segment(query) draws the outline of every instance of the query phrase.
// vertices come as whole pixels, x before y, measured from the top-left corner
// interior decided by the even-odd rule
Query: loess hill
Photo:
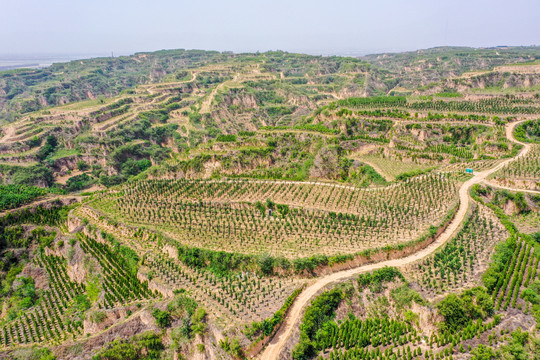
[[[0,315],[0,350],[3,357],[79,359],[236,358],[263,356],[272,351],[283,328],[293,329],[280,351],[283,358],[366,359],[449,359],[488,355],[508,357],[537,352],[536,321],[540,306],[538,258],[540,190],[539,157],[540,79],[538,47],[489,49],[439,48],[407,53],[370,55],[362,58],[322,57],[276,52],[245,54],[177,50],[135,54],[129,57],[76,61],[39,70],[19,70],[0,73],[0,270],[2,311]],[[363,273],[364,264],[405,257],[427,247],[455,218],[459,204],[459,190],[467,180],[507,160],[511,160],[470,191],[471,206],[451,239],[422,259],[393,268]],[[344,269],[358,269],[358,276],[326,287],[306,300],[301,297],[318,280]],[[295,323],[289,310],[296,301],[307,301]]]

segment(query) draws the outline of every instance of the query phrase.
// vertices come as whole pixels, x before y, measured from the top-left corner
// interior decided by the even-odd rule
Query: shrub
[[[66,183],[66,190],[70,192],[84,189],[90,187],[93,183],[94,182],[92,178],[86,174],[80,174],[82,175],[77,175],[69,178]]]
[[[79,160],[77,163],[77,167],[80,171],[84,171],[89,169],[89,165],[83,160]]]
[[[344,292],[340,289],[335,288],[329,291],[323,292],[321,295],[311,302],[311,305],[307,307],[302,319],[302,323],[300,327],[300,341],[293,350],[293,359],[298,360],[308,359],[315,355],[317,347],[317,345],[314,339],[316,333],[321,328],[323,324],[333,319],[335,315],[335,312],[340,302],[344,297]]]
[[[102,311],[93,311],[89,316],[89,320],[94,323],[98,324],[104,321],[107,317],[106,313]]]
[[[148,332],[135,337],[128,341],[116,340],[109,344],[96,355],[92,357],[92,360],[132,360],[155,359],[159,359],[162,351],[164,347],[159,336],[150,332]]]
[[[44,189],[36,187],[23,185],[0,185],[0,211],[20,206],[30,201],[39,196],[44,195],[47,191]]]
[[[445,320],[441,325],[443,329],[451,331],[458,330],[473,320],[485,318],[492,315],[494,311],[494,306],[492,298],[488,294],[485,288],[481,287],[477,287],[465,291],[459,295],[455,294],[451,294],[444,298],[437,306],[439,313],[443,316]]]
[[[152,313],[152,315],[155,319],[158,326],[162,328],[170,327],[171,323],[171,314],[167,311],[163,311],[158,309],[154,309]]]
[[[215,139],[220,142],[236,142],[237,140],[236,134],[235,136],[234,134],[222,135],[224,134],[216,136],[218,137]]]
[[[388,282],[392,281],[397,278],[404,280],[404,277],[398,269],[393,267],[384,267],[384,268],[376,270],[370,273],[360,274],[357,279],[358,283],[360,287],[365,287],[369,286],[372,291],[377,292],[381,292],[383,282]]]

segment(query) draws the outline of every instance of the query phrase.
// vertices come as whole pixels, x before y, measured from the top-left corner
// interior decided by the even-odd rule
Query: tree
[[[171,324],[171,316],[169,312],[167,311],[163,311],[158,309],[154,309],[152,313],[153,317],[156,319],[156,323],[157,323],[159,327],[164,328],[169,327]]]
[[[266,275],[269,275],[273,273],[274,265],[274,259],[270,256],[265,254],[258,258],[258,263],[260,267],[262,273]]]
[[[494,350],[490,347],[480,344],[478,347],[471,352],[473,356],[472,355],[472,360],[491,360],[496,358],[496,354]]]
[[[530,359],[525,348],[525,347],[529,341],[529,335],[527,332],[523,332],[519,327],[518,329],[511,333],[512,338],[508,345],[501,347],[504,354],[504,358],[509,358],[517,360],[523,360]]]
[[[306,334],[302,332],[300,336],[300,340],[293,350],[292,354],[293,360],[305,360],[309,359],[315,355],[315,349],[312,342],[309,339]]]
[[[266,205],[268,209],[273,210],[275,206],[275,203],[270,199],[266,199]]]
[[[463,302],[456,294],[451,294],[441,301],[438,306],[439,312],[445,319],[443,326],[450,330],[455,330],[466,324],[468,321],[465,310]]]
[[[53,184],[54,180],[51,170],[47,167],[41,164],[26,168],[17,168],[13,173],[11,180],[13,184],[32,185],[38,186],[47,187]]]
[[[46,159],[49,156],[56,150],[58,143],[57,138],[53,135],[49,135],[46,140],[46,142],[39,150],[37,154],[37,156],[38,160],[42,161]]]
[[[233,356],[241,358],[242,356],[243,358],[243,351],[238,339],[236,338],[235,338],[231,341],[230,346],[230,352]]]
[[[79,160],[77,163],[77,167],[80,171],[84,171],[88,169],[89,167],[88,163],[83,160]]]

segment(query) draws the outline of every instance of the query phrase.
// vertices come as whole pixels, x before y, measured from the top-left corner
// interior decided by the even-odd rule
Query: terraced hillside
[[[540,188],[537,180],[540,178],[540,145],[534,145],[531,152],[526,156],[500,170],[497,174],[494,175],[494,181],[498,184],[505,186],[508,186],[516,188],[539,190]]]
[[[494,251],[495,246],[506,239],[510,234],[488,208],[482,205],[476,205],[461,229],[455,237],[432,255],[414,264],[409,265],[402,270],[418,283],[423,294],[427,297],[434,297],[449,293],[467,287],[471,287],[480,283],[479,275],[484,272]]]
[[[351,358],[430,359],[471,358],[486,353],[507,358],[517,350],[534,352],[539,301],[538,271],[539,205],[537,160],[540,102],[535,92],[537,72],[514,63],[536,60],[534,49],[513,49],[494,55],[492,50],[479,51],[475,58],[463,48],[367,58],[316,57],[278,52],[242,55],[183,51],[140,54],[126,59],[125,69],[113,68],[97,75],[116,79],[104,87],[87,84],[92,96],[80,94],[75,72],[80,66],[91,72],[99,61],[63,65],[72,97],[61,92],[21,111],[30,96],[54,93],[56,70],[13,72],[10,83],[41,74],[46,80],[29,85],[2,104],[15,114],[0,127],[0,302],[0,357],[37,356],[43,352],[62,359],[175,358],[347,359]],[[491,82],[504,70],[511,92],[480,85],[476,71],[487,71]],[[454,61],[468,61],[459,68]]]
[[[416,239],[428,231],[431,224],[438,224],[456,203],[457,181],[436,176],[426,176],[396,185],[392,185],[382,188],[365,189],[349,186],[326,184],[274,181],[219,180],[201,181],[140,181],[108,197],[104,197],[89,205],[111,215],[115,220],[138,226],[161,230],[181,244],[217,250],[227,247],[232,251],[260,254],[266,253],[291,258],[320,254],[333,255],[359,252],[372,249],[403,244]]]

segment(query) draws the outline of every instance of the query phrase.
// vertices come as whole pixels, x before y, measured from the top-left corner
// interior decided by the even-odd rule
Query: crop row
[[[351,187],[322,185],[307,183],[230,181],[153,180],[136,182],[122,192],[100,200],[93,205],[107,213],[118,214],[126,222],[140,225],[157,226],[166,231],[183,244],[214,249],[229,249],[242,252],[285,254],[291,256],[317,254],[322,248],[329,254],[344,252],[353,252],[375,247],[382,244],[395,244],[416,238],[426,231],[430,224],[439,222],[455,202],[456,183],[452,180],[442,179],[438,176],[428,175],[380,190],[367,191]],[[258,203],[266,199],[271,201],[266,204]]]
[[[340,100],[336,103],[341,106],[373,110],[382,108],[401,109],[408,109],[418,111],[460,112],[491,114],[536,114],[540,113],[540,108],[534,106],[534,101],[530,99],[520,98],[515,98],[497,97],[486,99],[462,101],[456,100],[449,101],[439,100],[429,100],[409,101],[404,97],[397,97],[359,98],[352,98]]]
[[[535,280],[537,276],[538,258],[534,256],[534,248],[522,240],[519,244],[511,260],[507,265],[504,278],[500,278],[496,285],[493,293],[493,297],[496,309],[502,309],[506,310],[509,306],[515,308],[522,288],[525,288],[529,282]]]
[[[190,291],[197,300],[201,301],[214,310],[217,317],[222,316],[239,319],[246,322],[259,321],[271,316],[275,310],[298,285],[298,280],[286,279],[274,277],[262,277],[252,272],[233,273],[218,277],[213,272],[204,270],[190,268],[178,260],[161,253],[159,254],[147,255],[143,262],[144,266],[148,268],[146,276],[152,279],[156,278],[170,290],[186,289]]]
[[[46,269],[48,275],[49,289],[43,291],[36,305],[27,310],[20,316],[14,320],[9,322],[0,329],[0,341],[3,346],[11,346],[19,344],[24,344],[46,342],[55,342],[66,339],[69,334],[76,335],[82,332],[82,322],[68,310],[75,306],[76,297],[83,294],[84,290],[81,284],[71,281],[67,273],[67,263],[63,257],[43,255],[35,259],[36,266]]]
[[[447,331],[434,333],[428,337],[422,336],[423,340],[414,327],[405,322],[385,319],[368,319],[363,321],[358,319],[347,320],[338,326],[332,323],[323,327],[320,335],[326,357],[319,356],[319,360],[323,358],[338,360],[361,359],[404,359],[409,360],[414,358],[435,359],[446,358],[454,353],[456,345],[463,341],[472,339],[494,328],[497,324],[497,319],[483,324],[481,320],[471,323],[461,330],[451,332]]]
[[[480,265],[488,261],[495,245],[506,238],[508,234],[504,227],[485,206],[476,205],[463,227],[456,236],[433,254],[420,262],[409,267],[409,272],[428,294],[433,294],[460,288],[474,279]]]
[[[147,282],[140,282],[136,274],[136,270],[129,267],[123,257],[115,251],[114,253],[109,245],[99,242],[92,238],[82,233],[78,233],[77,236],[80,241],[81,247],[86,253],[92,255],[98,262],[103,270],[103,288],[104,292],[103,307],[110,308],[118,304],[124,305],[130,302],[147,299],[154,297],[154,293],[148,288]]]
[[[503,167],[496,175],[498,177],[514,179],[529,179],[536,180],[540,179],[540,145],[532,145],[530,151],[526,155],[521,157],[516,160],[511,162]]]

